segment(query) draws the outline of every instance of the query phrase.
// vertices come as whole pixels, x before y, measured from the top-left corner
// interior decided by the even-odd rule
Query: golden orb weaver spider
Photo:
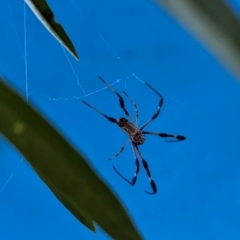
[[[154,194],[158,191],[155,183],[151,176],[150,171],[148,165],[146,161],[143,157],[138,147],[145,142],[145,134],[149,134],[158,136],[164,138],[172,138],[176,139],[171,141],[164,140],[167,142],[176,142],[181,141],[186,139],[186,137],[181,135],[175,135],[171,134],[143,131],[144,128],[155,119],[157,118],[160,113],[163,103],[163,98],[161,94],[150,85],[144,81],[144,83],[161,98],[158,104],[157,110],[149,120],[145,122],[142,126],[138,128],[138,109],[136,103],[129,97],[127,93],[123,91],[123,92],[133,105],[134,106],[136,119],[135,124],[133,119],[127,110],[126,110],[124,101],[121,95],[111,86],[103,79],[99,75],[98,77],[112,92],[116,94],[119,99],[120,107],[124,112],[126,116],[130,119],[130,121],[125,118],[121,118],[117,119],[108,116],[86,102],[82,101],[86,105],[94,110],[111,122],[116,124],[130,137],[126,142],[121,148],[111,159],[113,159],[119,156],[121,152],[125,149],[129,142],[131,142],[135,159],[136,169],[133,177],[131,181],[126,178],[113,166],[113,167],[117,174],[121,177],[132,186],[136,183],[137,177],[140,167],[139,161],[137,155],[139,156],[146,171],[149,179],[149,181],[153,191],[152,192],[144,191],[149,194]]]

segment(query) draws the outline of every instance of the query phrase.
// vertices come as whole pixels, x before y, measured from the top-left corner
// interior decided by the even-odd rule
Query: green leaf
[[[79,59],[78,55],[70,39],[61,25],[56,22],[54,18],[54,15],[50,8],[45,0],[25,0],[25,2],[36,16],[50,33],[71,53],[78,61]]]
[[[21,152],[41,178],[64,205],[84,224],[89,228],[94,230],[92,220],[96,222],[100,227],[114,239],[142,239],[135,228],[126,211],[106,184],[99,178],[86,161],[86,157],[79,153],[48,123],[21,97],[3,83],[4,80],[0,76],[0,132]]]
[[[195,35],[219,58],[220,58],[220,62],[224,62],[228,68],[230,68],[239,78],[240,74],[240,67],[239,69],[240,61],[240,21],[236,16],[229,8],[224,1],[220,0],[156,0],[156,1],[175,15],[178,19],[184,25]]]

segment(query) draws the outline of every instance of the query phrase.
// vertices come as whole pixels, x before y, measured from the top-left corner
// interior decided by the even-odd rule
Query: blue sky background
[[[116,193],[123,203],[145,239],[159,239],[170,240],[181,239],[210,240],[240,239],[240,164],[239,159],[240,123],[240,83],[192,36],[170,15],[150,1],[143,0],[119,1],[96,0],[82,1],[48,1],[55,14],[57,21],[61,23],[72,40],[81,58],[79,62],[75,61],[46,30],[22,1],[0,1],[1,16],[0,71],[7,77],[9,82],[53,123],[72,144],[88,156],[96,170]],[[2,136],[0,142],[0,239],[6,240],[25,239],[44,240],[61,239],[110,239],[99,227],[96,235],[82,225],[59,202],[22,157]],[[133,154],[130,145],[116,160],[108,161],[126,141],[127,137],[121,130],[84,105],[80,100],[85,100],[105,113],[116,118],[124,116],[115,95],[98,80],[98,74],[113,85],[119,92],[125,91],[137,102],[140,113],[139,121],[141,126],[156,110],[159,98],[140,81],[147,81],[162,94],[165,100],[161,115],[145,130],[185,135],[188,140],[178,143],[165,143],[160,137],[148,136],[145,144],[139,148],[148,162],[152,176],[158,186],[158,193],[153,196],[145,194],[143,190],[150,190],[148,179],[142,165],[136,186],[131,187],[114,172],[112,166],[116,166],[123,175],[131,179],[135,170]],[[238,1],[230,1],[237,14],[240,8]],[[133,115],[134,111],[130,103],[126,101],[127,107]]]

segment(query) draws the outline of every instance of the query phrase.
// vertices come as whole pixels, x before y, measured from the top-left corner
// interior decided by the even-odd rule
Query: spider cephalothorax
[[[111,86],[104,80],[100,77],[98,77],[110,90],[116,94],[119,99],[120,106],[124,112],[126,116],[130,119],[130,121],[125,118],[121,118],[117,119],[108,116],[103,113],[94,107],[84,101],[82,102],[100,114],[111,122],[117,124],[129,137],[129,138],[120,150],[111,159],[118,157],[120,153],[124,150],[128,143],[131,142],[135,158],[136,166],[136,170],[134,175],[131,181],[127,179],[114,167],[113,167],[116,172],[126,181],[132,186],[135,184],[140,167],[139,162],[137,155],[139,156],[142,161],[143,166],[147,173],[153,192],[144,191],[149,194],[154,194],[158,191],[155,183],[151,176],[149,168],[147,163],[143,157],[138,147],[140,145],[145,142],[145,134],[149,134],[158,136],[164,138],[171,138],[176,139],[170,142],[175,142],[185,140],[187,137],[180,135],[176,135],[164,133],[160,133],[144,131],[142,130],[159,115],[163,104],[163,98],[159,92],[152,87],[152,86],[145,82],[144,83],[160,97],[159,103],[156,111],[151,118],[140,127],[138,129],[138,109],[136,103],[124,92],[125,96],[131,101],[134,107],[136,116],[135,125],[133,119],[126,109],[125,106],[124,101],[121,95]]]

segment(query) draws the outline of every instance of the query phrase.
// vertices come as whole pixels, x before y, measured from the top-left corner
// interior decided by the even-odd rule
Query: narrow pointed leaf
[[[111,191],[96,174],[87,162],[85,157],[79,153],[49,124],[28,104],[23,99],[3,83],[3,79],[0,78],[0,132],[19,150],[32,166],[37,173],[53,192],[57,197],[81,222],[94,231],[91,219],[95,222],[107,233],[114,239],[127,239],[132,240],[141,238],[130,219],[126,211]]]
[[[236,15],[230,10],[225,1],[221,0],[154,0],[174,14],[178,19],[182,23],[208,47],[227,67],[231,69],[236,76],[240,77],[240,67],[239,69],[240,61],[240,22]]]
[[[58,189],[53,186],[52,185],[51,187],[49,182],[49,186],[52,191],[55,195],[65,206],[79,221],[91,230],[95,232],[97,232],[96,231],[93,220],[74,202],[67,196]],[[36,169],[36,167],[33,168],[37,170],[36,171],[37,173],[41,171]]]
[[[25,2],[33,12],[35,15],[45,27],[72,55],[78,60],[79,60],[78,54],[77,53],[70,39],[61,25],[56,22],[54,18],[54,15],[50,8],[45,0],[25,0]]]

